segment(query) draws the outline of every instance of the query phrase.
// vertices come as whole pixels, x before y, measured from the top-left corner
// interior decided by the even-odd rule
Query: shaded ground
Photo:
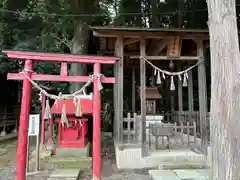
[[[104,155],[102,161],[102,175],[104,178],[104,180],[152,180],[152,178],[148,175],[147,170],[148,169],[140,170],[118,170],[116,166],[113,141],[112,140],[108,140],[104,142],[103,153]],[[1,153],[1,150],[0,153],[0,180],[12,180],[16,178],[16,172],[15,168],[16,160],[16,155],[17,141],[15,140],[10,143],[0,146],[0,149],[5,149],[5,153]],[[49,171],[44,171],[34,175],[28,176],[28,180],[47,180],[48,177],[51,172],[51,170],[47,170]],[[83,180],[91,180],[92,178],[92,171],[90,168],[81,173],[80,179]]]

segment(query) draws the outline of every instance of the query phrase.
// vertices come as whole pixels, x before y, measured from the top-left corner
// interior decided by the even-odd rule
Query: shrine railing
[[[142,144],[142,134],[145,130],[146,140],[146,147],[153,147],[158,149],[163,147],[164,148],[169,148],[166,144],[171,144],[170,148],[179,148],[193,146],[199,146],[200,131],[200,127],[199,112],[177,112],[177,111],[170,114],[166,114],[151,116],[146,116],[146,129],[143,130],[141,124],[141,117],[135,113],[132,114],[128,113],[127,117],[121,121],[120,132],[121,137],[115,137],[115,139],[118,139],[118,144],[126,146],[130,145],[139,146]],[[173,116],[170,118],[176,123],[162,123],[163,119],[169,115]],[[153,133],[154,127],[149,127],[154,124],[159,124],[159,128],[155,128],[155,132]],[[208,134],[209,137],[209,130],[207,130]],[[170,140],[167,139],[170,138]]]

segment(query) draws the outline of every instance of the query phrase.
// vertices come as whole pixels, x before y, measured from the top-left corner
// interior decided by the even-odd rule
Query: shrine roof
[[[58,101],[55,103],[54,104],[51,109],[51,113],[54,114],[62,114],[63,103],[64,104],[66,105],[66,114],[69,115],[75,115],[76,111],[76,107],[72,99],[68,100],[64,100]],[[85,99],[81,99],[81,108],[82,114],[92,114],[93,110],[93,101],[91,100]]]
[[[94,36],[99,37],[115,37],[119,36],[128,37],[147,37],[152,38],[157,37],[176,36],[180,36],[192,38],[197,38],[208,39],[209,37],[209,31],[206,29],[194,29],[174,28],[148,28],[128,27],[121,27],[103,26],[92,26],[91,29],[93,30]]]

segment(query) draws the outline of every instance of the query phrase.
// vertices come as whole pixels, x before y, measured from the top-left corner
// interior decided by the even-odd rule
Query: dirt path
[[[139,170],[126,170],[122,171],[118,170],[116,165],[115,158],[113,141],[111,140],[107,140],[109,141],[106,141],[104,146],[107,148],[102,147],[105,155],[102,160],[103,164],[102,169],[102,177],[104,177],[104,180],[152,180],[152,179],[148,174],[147,169]],[[7,150],[7,154],[5,151],[5,153],[2,157],[0,153],[0,180],[14,180],[16,177],[16,172],[15,168],[16,162],[16,154],[17,142],[16,140],[8,144],[5,145],[5,146],[0,146],[0,150],[3,147]],[[29,176],[28,179],[31,180],[47,180],[48,176],[52,172],[48,170],[49,171],[44,171],[38,174]],[[92,178],[92,171],[93,170],[89,169],[81,173],[80,179],[83,180],[91,180]]]

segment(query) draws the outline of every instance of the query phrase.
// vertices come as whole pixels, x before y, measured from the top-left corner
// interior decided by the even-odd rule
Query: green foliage
[[[72,52],[74,34],[79,22],[83,22],[89,25],[106,25],[152,27],[156,28],[161,27],[176,27],[179,15],[183,20],[187,22],[186,28],[206,28],[207,15],[206,6],[206,2],[201,0],[182,0],[182,6],[180,7],[177,0],[167,0],[163,1],[149,0],[49,0],[0,0],[0,43],[3,42],[3,48],[8,49],[45,52],[62,52],[67,53]],[[113,103],[112,90],[106,87],[102,93],[103,107],[102,116],[104,120],[104,128],[111,125],[113,117]],[[24,66],[16,61],[10,61],[5,58],[0,58],[0,73],[15,72],[21,71]],[[35,66],[35,71],[44,74],[59,74],[59,65],[55,63],[37,63]],[[69,84],[61,83],[45,82],[44,85],[51,88],[56,91],[67,92]],[[37,112],[41,108],[37,95],[33,99],[33,104]],[[127,97],[124,100],[124,113],[129,111],[128,104],[131,104]],[[124,79],[125,84],[131,84]],[[128,94],[132,93],[129,90]]]

